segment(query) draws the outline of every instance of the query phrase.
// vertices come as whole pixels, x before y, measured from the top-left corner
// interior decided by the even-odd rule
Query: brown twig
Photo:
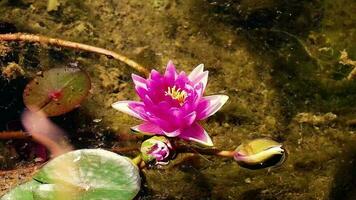
[[[3,131],[1,132],[0,133],[0,140],[18,139],[30,139],[31,137],[31,136],[28,132],[20,131]]]
[[[21,33],[17,33],[13,34],[0,34],[0,40],[5,41],[16,41],[37,42],[43,44],[56,46],[70,48],[74,49],[87,51],[105,55],[113,58],[123,62],[134,69],[141,73],[145,75],[149,75],[149,71],[144,67],[132,60],[122,55],[106,49],[93,46],[75,42],[54,38],[48,38],[50,37],[29,34]]]

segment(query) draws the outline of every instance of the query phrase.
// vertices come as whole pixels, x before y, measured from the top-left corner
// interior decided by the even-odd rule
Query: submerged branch
[[[44,44],[56,46],[70,48],[78,50],[82,50],[109,56],[126,64],[132,68],[143,74],[147,75],[150,73],[149,72],[146,68],[132,60],[122,55],[106,49],[93,46],[75,42],[54,38],[48,38],[50,37],[29,34],[21,33],[16,33],[14,34],[0,34],[0,40],[5,41],[20,41],[33,42],[37,42],[41,44]]]
[[[27,132],[21,131],[3,131],[1,132],[0,133],[0,140],[18,139],[29,139],[31,138],[31,134]]]
[[[272,30],[267,30],[271,32],[281,33],[286,35],[292,38],[299,43],[304,50],[307,55],[311,58],[315,60],[319,65],[319,59],[314,56],[313,55],[309,49],[303,41],[296,36],[286,31],[274,29],[270,29]]]
[[[290,33],[286,31],[275,29],[270,29],[268,30],[263,30],[265,31],[277,33],[283,34],[291,38],[297,42],[302,48],[308,56],[310,58],[314,61],[315,61],[318,66],[318,67],[322,67],[322,64],[320,59],[314,56],[310,49],[307,46],[302,40],[295,35]]]

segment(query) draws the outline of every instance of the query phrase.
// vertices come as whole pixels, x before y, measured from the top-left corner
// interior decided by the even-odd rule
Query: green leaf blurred
[[[74,200],[97,200],[101,199],[114,200],[130,200],[134,198],[140,189],[140,177],[138,167],[132,163],[130,159],[126,157],[118,155],[109,151],[97,149],[84,149],[70,152],[55,158],[43,167],[39,171],[33,178],[33,180],[17,187],[1,198],[1,200],[55,200],[59,199]]]

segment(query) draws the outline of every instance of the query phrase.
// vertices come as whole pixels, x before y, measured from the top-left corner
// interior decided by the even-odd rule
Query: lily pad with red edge
[[[24,103],[28,109],[34,112],[40,111],[44,112],[48,116],[57,116],[63,114],[72,110],[78,106],[85,98],[88,94],[91,87],[91,82],[89,77],[87,73],[77,68],[54,68],[44,72],[33,79],[26,87],[24,91],[23,96]]]

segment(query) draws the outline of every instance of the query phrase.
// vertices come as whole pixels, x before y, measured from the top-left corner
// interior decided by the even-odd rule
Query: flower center
[[[182,105],[187,97],[188,95],[186,91],[180,89],[179,87],[177,90],[175,86],[171,87],[173,88],[169,87],[168,86],[168,90],[165,93],[166,96],[170,96],[173,99],[178,101],[180,105]]]

